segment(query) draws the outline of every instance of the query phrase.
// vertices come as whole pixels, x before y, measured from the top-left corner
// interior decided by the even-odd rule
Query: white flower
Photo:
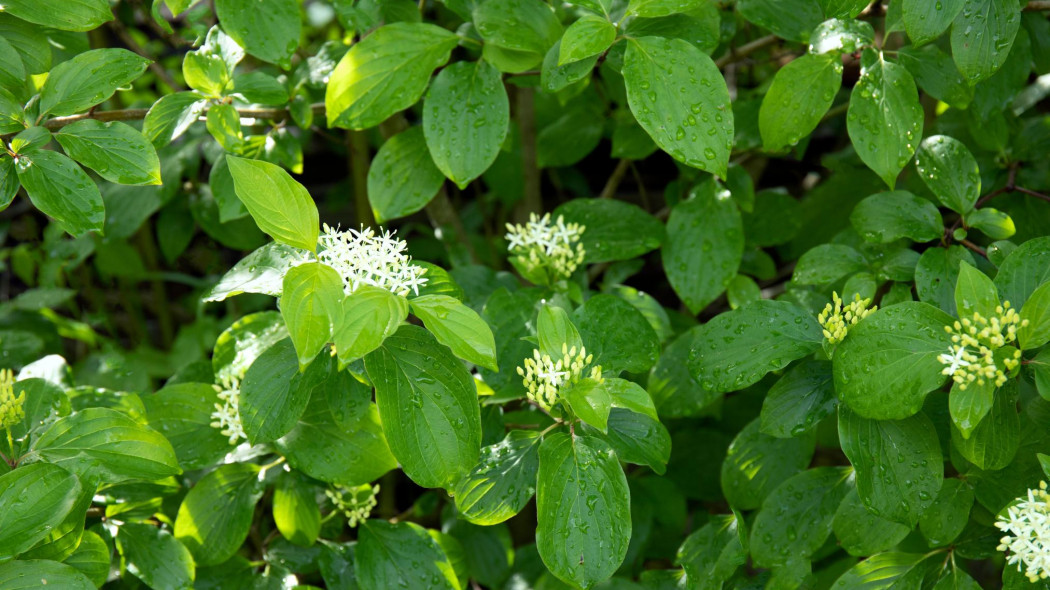
[[[531,213],[530,220],[524,226],[507,224],[508,251],[519,258],[530,267],[546,267],[562,278],[570,276],[584,259],[585,253],[583,246],[579,243],[581,234],[585,231],[585,227],[575,223],[566,224],[563,217],[559,216],[552,225],[549,213],[541,217]]]
[[[410,257],[403,252],[407,246],[406,242],[394,238],[394,232],[384,231],[380,235],[370,228],[355,230],[340,231],[325,224],[318,242],[322,249],[318,255],[319,261],[336,270],[343,279],[346,293],[350,294],[361,285],[365,284],[385,289],[402,296],[407,295],[410,291],[418,295],[419,288],[426,284],[427,279],[422,276],[427,269],[411,264]]]
[[[601,366],[590,367],[590,372],[584,372],[593,360],[593,355],[588,355],[583,346],[577,351],[576,347],[569,348],[563,342],[561,358],[554,359],[538,350],[533,350],[533,358],[525,358],[522,365],[516,369],[519,376],[523,377],[523,383],[526,389],[528,398],[546,410],[550,410],[559,399],[561,388],[574,384],[585,378],[589,378],[601,382]]]
[[[938,356],[938,361],[948,366],[941,372],[946,375],[952,375],[961,368],[968,367],[972,364],[964,358],[969,354],[964,346],[960,346],[953,350],[953,354],[944,353]]]
[[[239,439],[248,440],[239,416],[239,406],[238,402],[240,379],[234,376],[224,376],[221,380],[222,391],[218,394],[221,403],[214,404],[215,411],[212,412],[210,426],[219,429],[223,435],[229,437],[230,446],[236,446]]]
[[[1050,508],[1048,504],[1050,497],[1046,490],[1047,486],[1045,481],[1040,483],[1040,489],[1028,489],[1027,499],[1021,498],[1019,502],[1008,508],[1005,516],[1000,515],[995,525],[1007,534],[1001,540],[998,551],[1010,551],[1006,561],[1012,565],[1016,563],[1020,572],[1024,565],[1026,576],[1033,582],[1050,577]]]

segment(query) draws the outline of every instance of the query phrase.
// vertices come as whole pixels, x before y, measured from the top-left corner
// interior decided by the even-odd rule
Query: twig
[[[774,35],[768,35],[745,44],[737,48],[731,48],[728,53],[719,58],[715,61],[715,65],[720,69],[730,64],[744,59],[751,54],[778,42],[779,38]]]
[[[518,222],[523,222],[528,218],[529,214],[539,212],[542,207],[540,176],[537,160],[537,135],[534,106],[534,92],[532,88],[518,87],[516,101],[518,120],[521,127],[523,177],[523,198],[515,212],[515,217]]]
[[[1037,198],[1045,201],[1050,202],[1050,196],[1023,187],[1014,187],[1014,190],[1023,194]]]
[[[1044,0],[1034,0],[1029,2],[1023,9],[1025,11],[1050,11],[1050,1]]]
[[[370,163],[368,139],[364,131],[348,131],[346,137],[346,143],[348,154],[348,162],[351,172],[356,216],[358,224],[371,227],[375,225],[375,221],[368,198],[367,187],[367,175]]]
[[[987,258],[987,252],[982,248],[978,246],[972,242],[966,239],[963,239],[959,241],[963,245],[974,252],[980,254],[982,257]]]
[[[603,199],[610,199],[614,197],[618,188],[630,166],[631,161],[625,158],[620,159],[607,181],[599,197]]]
[[[97,111],[53,118],[43,122],[42,126],[50,130],[54,130],[87,119],[99,120],[103,122],[137,120],[145,118],[150,109],[138,108],[130,109],[103,111]],[[290,119],[289,111],[284,108],[241,108],[237,110],[240,116],[246,118],[267,119],[279,122]],[[326,108],[322,102],[310,106],[316,116],[324,114]],[[206,110],[202,115],[202,120],[206,114]]]

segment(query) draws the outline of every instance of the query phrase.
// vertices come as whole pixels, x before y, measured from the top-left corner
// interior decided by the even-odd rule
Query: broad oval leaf
[[[847,339],[839,344],[834,356],[835,388],[841,400],[862,417],[879,420],[893,420],[907,418],[920,410],[927,394],[941,386],[947,378],[941,372],[944,367],[937,358],[948,351],[951,341],[944,328],[953,321],[952,317],[928,304],[917,302],[903,302],[877,311],[850,329]]]
[[[316,487],[310,484],[299,476],[292,473],[283,473],[274,489],[273,508],[273,515],[276,526],[283,536],[295,545],[310,546],[316,541],[321,529],[321,514],[316,498]]]
[[[618,373],[622,371],[637,373],[649,370],[658,360],[660,346],[658,337],[646,318],[629,303],[613,295],[600,294],[592,297],[574,312],[573,319],[588,353],[594,355],[593,365],[601,365],[603,372]],[[612,324],[616,324],[616,330],[607,329]]]
[[[425,330],[417,326],[405,325],[365,358],[365,367],[376,389],[376,400],[389,447],[407,475],[418,484],[425,487],[450,487],[475,465],[480,452],[481,434],[480,408],[473,380],[462,363]]]
[[[797,436],[813,428],[834,410],[836,403],[831,362],[826,361],[806,360],[793,367],[770,388],[763,402],[761,413],[761,432],[780,438],[788,438]]]
[[[739,510],[752,510],[760,507],[764,499],[785,480],[807,468],[812,458],[815,446],[815,437],[809,434],[787,439],[780,439],[760,432],[761,421],[757,419],[744,426],[730,445],[722,465],[720,481],[724,495],[732,507]]]
[[[325,358],[313,363],[302,373],[298,372],[299,365],[295,348],[287,337],[273,345],[255,359],[245,374],[239,389],[238,413],[245,432],[251,444],[271,442],[288,433],[298,420],[309,402],[312,389],[315,384],[328,378],[329,369],[334,369]]]
[[[292,0],[215,0],[215,11],[224,30],[249,53],[263,61],[278,64],[287,69],[291,66],[291,58],[299,44],[301,33],[301,19],[299,2]]]
[[[227,161],[237,196],[244,204],[259,227],[277,241],[313,252],[316,248],[319,231],[319,225],[317,208],[307,190],[280,167],[266,162],[227,156]]]
[[[396,295],[385,289],[366,285],[359,285],[353,293],[343,299],[339,316],[334,321],[333,341],[341,367],[361,358],[379,347],[386,338],[395,332],[408,315],[409,305],[405,298]]]
[[[74,2],[42,2],[38,0],[5,0],[4,11],[26,21],[47,27],[68,31],[89,31],[114,18],[111,8],[107,0],[81,0]]]
[[[1050,237],[1040,237],[1028,241],[1017,247],[1000,266],[994,281],[1004,301],[1009,301],[1014,309],[1022,309],[1033,292],[1041,285],[1050,281]]]
[[[458,36],[433,24],[400,22],[383,26],[353,46],[342,58],[331,74],[325,96],[326,111],[329,126],[353,129],[363,129],[377,125],[393,114],[412,105],[422,96],[433,70],[447,62],[451,51],[458,43]]]
[[[249,532],[256,502],[262,497],[263,485],[259,480],[259,467],[249,463],[225,464],[204,476],[186,495],[179,508],[174,527],[175,538],[188,548],[199,566],[218,565],[231,557],[243,543]]]
[[[218,464],[231,449],[226,436],[222,435],[219,429],[211,427],[213,420],[211,416],[216,404],[220,403],[215,386],[207,383],[179,383],[167,386],[151,395],[142,395],[142,401],[151,427],[166,434],[181,467],[187,470],[193,470]]]
[[[61,466],[79,475],[89,473],[99,475],[104,483],[117,483],[128,480],[155,480],[181,473],[176,455],[169,441],[158,432],[141,424],[123,413],[111,409],[98,407],[83,409],[57,421],[32,443],[32,453],[50,462]]]
[[[149,60],[125,49],[107,48],[87,51],[57,65],[50,72],[40,92],[40,115],[61,116],[71,115],[103,102],[115,93],[117,89],[127,85],[144,72]]]
[[[963,143],[951,137],[943,135],[934,135],[923,140],[916,155],[916,165],[920,178],[943,205],[960,214],[966,214],[973,208],[981,192],[981,178],[977,163],[970,151]]]
[[[596,199],[575,199],[558,206],[552,214],[552,218],[564,217],[567,223],[578,223],[585,228],[579,242],[584,246],[586,263],[597,263],[633,259],[659,247],[667,239],[661,222],[636,205],[617,200]]]
[[[354,554],[356,576],[363,588],[384,588],[392,585],[407,588],[427,588],[456,590],[460,588],[452,563],[436,539],[429,534],[427,530],[412,522],[391,523],[373,519],[361,524]]]
[[[160,163],[153,145],[138,131],[126,124],[119,122],[104,123],[91,119],[85,119],[62,128],[54,137],[72,158],[95,171],[106,180],[122,184],[135,185],[161,185]]]
[[[119,532],[115,537],[121,556],[126,562],[128,571],[152,588],[184,588],[192,586],[195,575],[195,564],[189,550],[170,533],[156,526],[138,523],[125,523],[119,527]]]
[[[480,458],[476,466],[456,483],[454,496],[457,509],[462,516],[474,524],[489,526],[506,521],[522,510],[535,493],[539,456],[538,451],[541,440],[539,433],[523,430],[511,430],[501,442],[482,448]]]
[[[344,291],[343,280],[335,270],[322,263],[306,263],[293,268],[285,275],[280,300],[281,312],[286,324],[298,358],[300,371],[309,365],[320,351],[332,338],[335,319],[340,317]]]
[[[1031,350],[1050,342],[1050,283],[1044,283],[1034,291],[1025,303],[1020,312],[1022,325],[1018,330],[1018,340],[1021,350]]]
[[[75,237],[79,237],[91,231],[101,231],[104,225],[105,211],[100,191],[94,181],[70,158],[56,152],[45,150],[39,150],[21,156],[15,166],[19,180],[35,207],[45,214],[59,222],[66,231]]]
[[[963,8],[956,17],[952,29],[951,39],[952,55],[959,70],[969,82],[971,86],[994,75],[1006,61],[1020,26],[1020,5],[1013,0],[964,0]]]
[[[791,362],[815,351],[822,341],[821,327],[810,313],[794,304],[784,301],[760,300],[738,309],[720,314],[696,331],[689,363],[690,371],[704,389],[716,392],[727,392],[743,389],[757,382],[769,372],[783,368]]]
[[[272,242],[262,246],[237,262],[203,298],[203,302],[217,302],[242,293],[258,293],[278,297],[282,294],[284,276],[294,266],[309,260],[308,253],[298,248],[276,242]]]
[[[871,50],[866,50],[862,57],[861,77],[851,93],[847,118],[848,132],[858,156],[870,168],[892,189],[900,172],[907,164],[914,154],[922,135],[923,123],[923,112],[913,78],[909,72],[902,66],[886,61],[882,55]]]
[[[765,149],[774,152],[796,144],[815,129],[830,107],[841,84],[842,66],[840,57],[836,54],[808,54],[790,62],[777,72],[769,89],[763,99],[759,115],[759,126]]]
[[[966,0],[942,0],[931,2],[924,0],[902,0],[901,13],[905,29],[915,46],[923,45],[935,39],[945,32],[955,19],[966,3]]]
[[[630,493],[625,476],[612,448],[597,438],[556,433],[547,436],[540,446],[537,497],[538,527],[536,531],[536,542],[539,554],[550,571],[561,580],[585,588],[610,577],[624,561],[631,535]]]
[[[456,356],[467,361],[494,371],[498,370],[495,341],[490,328],[478,314],[457,299],[446,295],[423,295],[411,299],[410,306],[413,314],[419,318],[434,337],[442,344],[449,347]]]
[[[26,590],[43,586],[59,588],[66,590],[93,590],[97,587],[86,575],[77,569],[67,564],[49,560],[14,560],[0,565],[0,589],[7,590]]]
[[[911,532],[912,528],[875,515],[864,505],[855,489],[850,491],[838,508],[832,522],[833,531],[840,545],[851,555],[866,556],[892,548],[902,541]]]
[[[850,221],[859,234],[867,240],[879,243],[888,243],[903,238],[908,238],[916,242],[927,242],[942,238],[944,231],[944,222],[935,205],[906,191],[888,191],[869,196],[856,205],[850,217]]]
[[[796,42],[807,42],[813,29],[825,19],[820,0],[740,0],[737,5],[737,10],[745,19],[770,31],[778,37]]]
[[[423,129],[417,126],[408,129],[387,140],[380,148],[368,171],[367,180],[367,195],[377,221],[381,223],[409,215],[423,209],[439,191],[444,181],[441,171],[436,167],[426,144]]]
[[[36,463],[22,466],[0,476],[0,503],[4,508],[0,513],[0,559],[8,559],[25,551],[47,536],[53,527],[57,527],[74,507],[81,490],[81,485],[74,475],[61,467],[47,463]]]
[[[708,55],[686,41],[656,37],[628,39],[623,71],[629,105],[639,123],[662,149],[681,162],[725,178],[734,135],[734,117],[728,90],[720,72]]]
[[[432,82],[424,101],[422,126],[429,151],[437,168],[462,189],[488,169],[496,159],[509,129],[509,100],[498,70],[483,60],[475,62],[458,62],[443,69]]]

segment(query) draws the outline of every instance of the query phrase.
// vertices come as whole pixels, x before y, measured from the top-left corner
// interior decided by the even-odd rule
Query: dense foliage
[[[0,9],[0,262],[0,589],[31,588],[589,588],[948,589],[1048,587],[1050,566],[1050,420],[1050,143],[1050,2],[1003,0],[3,0]]]

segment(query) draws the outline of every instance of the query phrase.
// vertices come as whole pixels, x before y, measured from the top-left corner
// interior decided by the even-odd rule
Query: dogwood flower
[[[842,300],[837,293],[833,291],[833,303],[829,303],[818,316],[818,321],[823,329],[823,334],[830,344],[836,344],[845,338],[850,327],[856,324],[879,308],[876,306],[868,307],[872,299],[862,299],[855,293],[853,301],[844,307]]]
[[[418,295],[419,289],[428,282],[423,276],[427,269],[412,264],[409,256],[404,253],[408,243],[394,238],[395,232],[385,230],[378,234],[371,228],[342,231],[324,224],[323,231],[318,240],[320,247],[318,260],[337,271],[343,279],[345,292],[349,295],[362,284],[372,285],[403,296],[407,295],[410,291]]]
[[[975,311],[971,318],[963,318],[944,328],[951,336],[952,343],[949,347],[949,352],[939,355],[938,359],[945,367],[941,373],[950,376],[962,391],[974,383],[981,386],[990,381],[1000,388],[1007,380],[1006,373],[1016,368],[1022,355],[1018,349],[1002,360],[1002,367],[996,362],[995,351],[1016,340],[1018,328],[1027,325],[1027,320],[1022,320],[1017,312],[1011,308],[1008,301],[995,308],[996,315],[988,318]]]
[[[13,371],[9,369],[0,370],[0,430],[9,428],[21,422],[25,418],[24,405],[26,395],[24,390],[20,392],[18,396],[14,396],[14,385],[15,381]]]
[[[578,223],[565,223],[561,215],[552,224],[549,212],[542,217],[531,213],[530,221],[523,225],[506,224],[508,232],[506,236],[509,253],[517,260],[524,275],[535,275],[537,271],[548,270],[557,278],[568,278],[583,261],[585,254],[584,246],[579,243],[580,237],[586,228]]]
[[[1008,508],[1005,515],[1000,515],[994,525],[1007,534],[1000,539],[999,551],[1008,551],[1007,562],[1012,565],[1016,564],[1019,571],[1023,571],[1032,583],[1042,579],[1050,578],[1050,503],[1050,495],[1047,491],[1047,484],[1044,480],[1037,489],[1029,489],[1026,497],[1019,498],[1020,501]]]
[[[229,438],[229,445],[236,446],[239,439],[247,440],[239,414],[239,404],[238,400],[239,394],[240,376],[228,375],[220,375],[220,386],[221,390],[218,395],[221,403],[214,404],[215,411],[212,412],[210,426],[219,429],[221,433]]]
[[[574,347],[570,348],[563,342],[561,358],[554,359],[538,350],[533,350],[533,358],[525,358],[522,366],[517,367],[517,373],[523,377],[523,383],[526,388],[528,398],[546,410],[550,410],[560,397],[560,390],[585,378],[589,378],[601,382],[601,366],[590,367],[589,373],[585,371],[593,360],[593,355],[588,355],[584,347],[580,347],[579,351]]]
[[[347,519],[349,526],[353,528],[367,519],[377,503],[376,497],[380,489],[379,485],[364,484],[359,486],[348,487],[338,486],[325,490],[325,494],[334,505],[336,510],[343,512]]]

